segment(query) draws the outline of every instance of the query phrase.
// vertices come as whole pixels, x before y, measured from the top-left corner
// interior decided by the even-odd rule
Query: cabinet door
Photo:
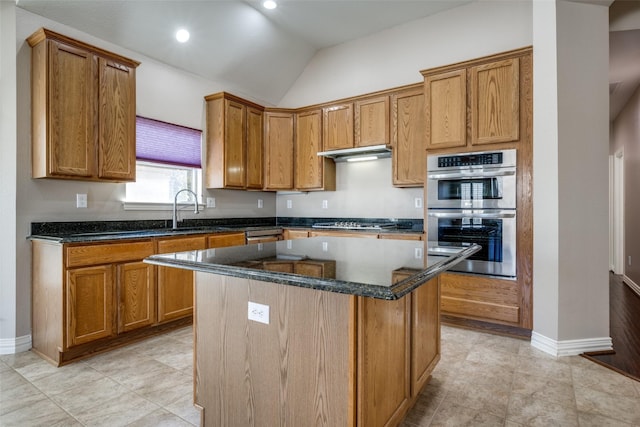
[[[332,160],[323,157],[319,157],[317,153],[322,150],[322,114],[321,110],[313,111],[302,113],[296,115],[295,158],[295,188],[299,190],[318,190],[322,189],[335,190],[335,165]],[[325,176],[325,174],[331,175],[333,176]]]
[[[265,142],[265,154],[266,176],[265,189],[272,190],[285,190],[294,188],[294,117],[293,113],[269,112],[265,114],[265,129],[266,133]]]
[[[356,147],[376,145],[390,145],[389,104],[389,96],[384,96],[372,98],[357,101],[355,104],[355,123],[354,134]]]
[[[34,163],[41,162],[48,162],[47,173],[53,176],[80,177],[92,177],[95,173],[95,149],[94,122],[96,114],[95,91],[95,58],[90,52],[55,41],[49,41],[49,72],[47,77],[48,83],[48,126],[38,126],[40,132],[48,133],[46,159],[34,159]],[[46,120],[41,117],[33,117],[33,121]]]
[[[246,186],[245,155],[245,135],[246,107],[242,104],[238,102],[230,100],[225,100],[224,139],[224,180],[225,188],[243,188]]]
[[[392,154],[393,174],[393,184],[397,186],[423,186],[426,169],[425,122],[425,97],[422,89],[411,89],[392,95],[392,140],[393,150]]]
[[[410,320],[411,294],[400,299],[392,301],[370,298],[358,297],[358,393],[357,406],[359,414],[359,425],[370,427],[398,425],[409,408],[411,402],[410,333]]]
[[[246,168],[246,188],[253,189],[262,189],[264,186],[264,157],[263,119],[263,112],[255,108],[247,107],[246,114],[247,119],[246,138],[247,153]]]
[[[294,273],[294,261],[265,261],[263,264],[263,269],[269,271],[279,272],[286,273]]]
[[[118,310],[118,333],[124,332],[153,324],[156,320],[156,303],[154,266],[141,262],[132,262],[123,264],[117,266]]]
[[[327,107],[323,108],[323,150],[332,150],[349,148],[353,148],[354,144],[353,109],[353,103],[345,104]]]
[[[98,178],[121,181],[135,181],[136,159],[136,147],[135,110],[136,106],[135,93],[135,68],[131,68],[111,60],[99,58],[99,77],[98,81],[99,93],[98,145],[99,161]]]
[[[193,315],[193,291],[194,277],[192,271],[175,268],[158,266],[157,270],[158,280],[157,279],[158,291],[158,322],[163,322]],[[205,237],[193,237],[191,238],[164,240],[158,241],[158,253],[169,253],[193,250],[200,250],[205,249]]]
[[[412,390],[412,395],[416,396],[429,380],[431,373],[440,359],[440,289],[439,278],[435,277],[412,292],[412,328],[411,332],[412,340],[411,352],[412,366],[411,378]]]
[[[513,58],[470,68],[471,78],[470,101],[471,105],[471,144],[485,144],[518,141],[519,137],[519,58]]]
[[[426,114],[426,121],[427,149],[434,149],[466,146],[466,110],[467,94],[466,69],[432,75],[425,76]]]
[[[113,265],[100,266],[81,268],[67,270],[66,309],[66,346],[70,347],[114,335],[114,316],[115,310],[114,299]]]

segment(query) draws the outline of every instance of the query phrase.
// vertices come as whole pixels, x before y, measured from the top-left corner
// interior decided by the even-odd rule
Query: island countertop
[[[329,237],[325,236],[222,248],[154,255],[144,259],[148,263],[211,273],[326,291],[390,300],[399,299],[436,276],[479,250],[481,246],[475,245],[464,247],[443,244],[435,245],[431,242],[382,239],[364,239],[349,237]],[[330,274],[312,275],[304,269],[295,267],[312,263],[330,265]],[[401,272],[403,279],[398,281],[394,279],[394,272]]]

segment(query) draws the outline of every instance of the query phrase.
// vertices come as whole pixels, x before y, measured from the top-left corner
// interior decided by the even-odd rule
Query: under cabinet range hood
[[[390,146],[382,144],[380,145],[370,146],[336,150],[318,152],[317,155],[334,159],[335,162],[352,162],[372,160],[391,157],[391,151]]]

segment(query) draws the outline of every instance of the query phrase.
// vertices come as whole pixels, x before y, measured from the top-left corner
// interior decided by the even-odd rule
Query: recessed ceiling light
[[[267,9],[274,9],[278,6],[277,5],[276,1],[272,0],[265,0],[263,3],[263,7]]]
[[[180,43],[184,43],[189,40],[190,36],[190,33],[185,29],[179,29],[176,33],[176,38]]]

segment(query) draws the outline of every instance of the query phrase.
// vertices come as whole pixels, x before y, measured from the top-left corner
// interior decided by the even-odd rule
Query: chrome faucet
[[[173,210],[172,227],[175,231],[178,227],[178,218],[177,199],[179,194],[183,192],[187,192],[193,195],[194,201],[194,207],[195,205],[194,213],[197,214],[199,213],[198,203],[197,196],[194,192],[188,189],[182,189],[177,192],[174,197]]]

